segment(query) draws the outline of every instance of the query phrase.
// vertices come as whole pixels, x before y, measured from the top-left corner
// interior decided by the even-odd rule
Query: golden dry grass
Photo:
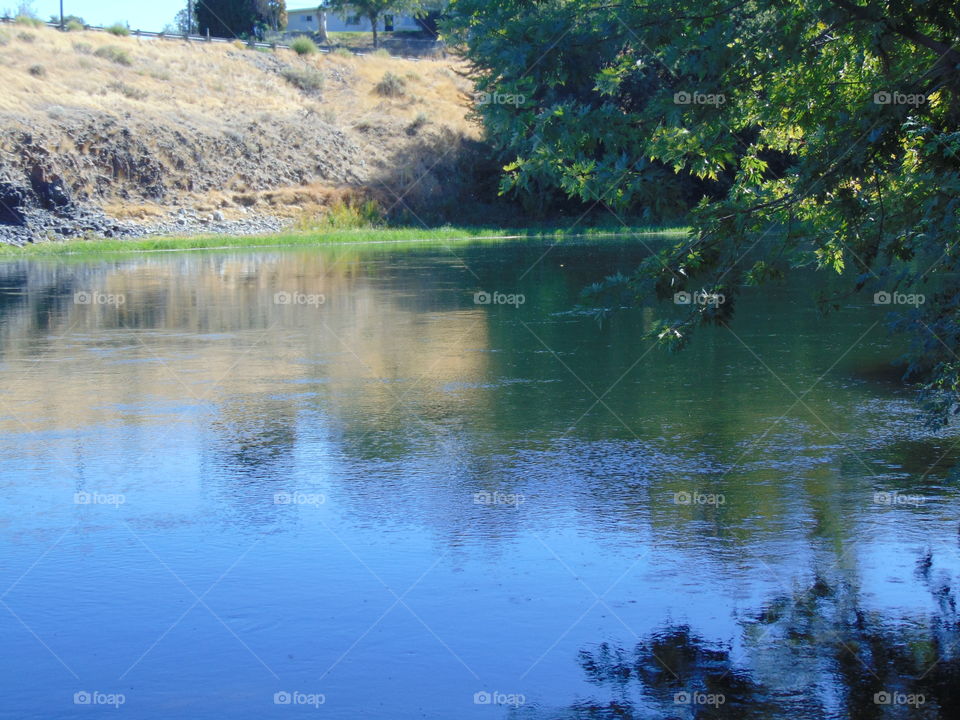
[[[350,57],[320,54],[304,58],[284,49],[271,55],[229,44],[203,43],[116,36],[97,32],[62,33],[48,28],[29,29],[7,26],[0,28],[5,44],[0,41],[0,71],[4,80],[4,91],[0,96],[1,114],[23,118],[38,112],[47,113],[58,106],[137,115],[188,119],[199,127],[215,129],[228,120],[276,114],[286,116],[309,110],[327,115],[343,128],[387,118],[411,123],[422,112],[432,121],[473,136],[478,131],[466,118],[469,83],[458,75],[453,60],[404,60],[378,56]],[[310,65],[324,72],[327,81],[321,98],[308,98],[268,67],[276,59],[293,66]],[[388,70],[406,79],[407,95],[394,99],[384,99],[372,89]],[[132,61],[128,67],[94,54],[107,45],[125,51]],[[30,73],[30,67],[41,66],[47,71],[42,78]],[[19,39],[20,33],[28,33],[34,40]]]
[[[72,129],[86,117],[114,117],[120,121],[113,127],[104,125],[105,135],[132,131],[137,139],[155,150],[155,136],[171,139],[171,132],[185,129],[211,137],[244,136],[263,153],[277,153],[277,142],[295,154],[314,140],[296,132],[309,115],[344,133],[340,144],[356,148],[359,161],[350,188],[310,177],[290,189],[262,181],[257,188],[246,188],[244,181],[230,180],[221,188],[194,193],[170,182],[165,203],[174,199],[203,211],[220,209],[227,218],[240,217],[249,207],[287,218],[310,218],[330,207],[363,196],[365,179],[392,168],[407,148],[432,135],[441,150],[450,137],[478,138],[480,129],[467,118],[470,83],[458,73],[458,61],[447,59],[406,60],[374,55],[317,54],[302,58],[292,51],[260,52],[236,43],[212,43],[116,36],[100,32],[62,33],[50,28],[0,27],[0,74],[4,85],[0,98],[0,125],[42,131],[47,151],[74,157],[61,167],[90,167],[90,131],[87,127],[82,141]],[[124,178],[114,173],[115,184],[95,191],[107,213],[117,218],[148,220],[162,216],[166,208],[157,201],[119,189]],[[319,70],[326,78],[321,92],[302,92],[282,76],[290,68]],[[400,97],[384,98],[374,89],[388,71],[403,78],[405,91]],[[177,174],[167,144],[154,155],[171,178]],[[418,193],[438,183],[436,179],[418,184]],[[5,150],[13,152],[17,135],[10,135]],[[93,192],[90,177],[84,188]],[[275,130],[268,138],[264,128]]]

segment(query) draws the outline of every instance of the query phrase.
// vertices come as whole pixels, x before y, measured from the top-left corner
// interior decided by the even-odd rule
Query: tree
[[[419,0],[331,0],[329,4],[330,9],[344,16],[358,14],[368,19],[372,27],[374,48],[379,47],[378,32],[378,26],[381,19],[385,14],[407,12],[420,13],[424,3]]]
[[[257,15],[261,22],[265,24],[268,28],[276,32],[287,27],[287,16],[285,0],[256,0]]]
[[[907,374],[922,383],[924,398],[939,417],[960,407],[960,296],[951,275],[960,269],[960,13],[955,5],[873,0],[674,0],[662,3],[606,3],[601,0],[453,1],[447,33],[463,49],[484,102],[476,107],[491,142],[505,161],[501,192],[528,199],[553,197],[622,215],[661,217],[689,212],[692,236],[657,252],[635,272],[597,285],[591,296],[602,305],[607,293],[668,299],[676,292],[701,289],[724,294],[726,303],[684,307],[686,316],[662,321],[652,335],[680,347],[698,324],[730,322],[740,287],[772,280],[801,265],[848,273],[847,294],[925,296],[926,303],[899,314],[890,325],[908,339]],[[822,299],[825,309],[842,303],[847,295]]]
[[[4,16],[23,17],[34,19],[38,19],[38,15],[34,8],[34,0],[21,0],[17,5],[15,12],[11,13],[9,9],[5,10]],[[55,22],[59,22],[59,16],[57,16]]]
[[[449,6],[449,0],[426,0],[417,18],[418,23],[425,32],[431,35],[435,38],[439,36],[439,25]]]
[[[177,12],[172,23],[168,24],[164,29],[165,33],[180,35],[188,35],[193,33],[194,29],[198,27],[196,7],[196,3],[189,3],[183,8]],[[190,17],[191,8],[193,11],[193,18]]]
[[[286,0],[205,0],[197,3],[196,11],[200,32],[219,37],[233,37],[248,36],[256,32],[258,28],[280,29],[286,26]]]

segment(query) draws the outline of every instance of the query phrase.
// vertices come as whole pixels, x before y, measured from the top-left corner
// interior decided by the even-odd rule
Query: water
[[[958,570],[957,433],[924,429],[909,394],[897,385],[881,311],[861,301],[822,318],[810,302],[817,277],[745,293],[733,326],[704,331],[679,355],[651,348],[642,332],[676,308],[653,303],[602,323],[576,308],[581,288],[606,274],[635,267],[646,251],[634,241],[556,247],[507,245],[150,254],[118,259],[14,262],[0,265],[0,675],[5,679],[1,718],[284,718],[851,717],[948,717],[957,700],[955,580]],[[476,304],[478,291],[515,304]],[[923,704],[908,704],[907,691],[926,693]]]

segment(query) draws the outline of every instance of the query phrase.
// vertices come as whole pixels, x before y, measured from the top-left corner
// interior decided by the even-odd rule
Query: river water
[[[679,354],[651,347],[643,332],[679,308],[652,303],[602,321],[577,307],[582,288],[610,273],[631,270],[646,254],[644,244],[633,240],[560,245],[518,244],[161,253],[111,258],[19,261],[0,263],[0,718],[369,718],[950,717],[958,702],[956,587],[958,552],[957,432],[927,429],[890,364],[899,351],[887,341],[884,310],[862,299],[820,317],[811,299],[823,280],[804,274],[785,285],[745,290],[732,325],[704,330]]]

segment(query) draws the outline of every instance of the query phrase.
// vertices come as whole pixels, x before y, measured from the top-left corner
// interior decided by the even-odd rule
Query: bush
[[[390,53],[386,49],[380,48],[369,54],[378,57],[384,57],[388,58],[391,57]]]
[[[405,93],[406,80],[394,73],[387,71],[381,80],[375,87],[375,91],[380,95],[386,97],[402,97]]]
[[[115,23],[111,26],[104,28],[107,32],[116,36],[130,36],[130,30],[124,25],[120,23]]]
[[[354,58],[355,54],[348,49],[343,47],[339,47],[333,50],[333,54],[343,57]]]
[[[338,201],[318,217],[314,215],[303,215],[294,223],[297,230],[316,231],[335,229],[352,229],[376,227],[383,225],[385,219],[383,210],[379,204],[373,200],[346,202]]]
[[[290,48],[295,51],[298,55],[303,56],[314,54],[318,52],[318,48],[312,39],[306,36],[297,36],[290,44]]]
[[[78,54],[87,55],[93,54],[93,50],[92,46],[88,43],[74,43],[73,48]]]
[[[16,35],[17,39],[23,42],[32,43],[35,41],[35,35],[27,32],[21,32]]]
[[[46,69],[41,65],[32,65],[28,70],[29,74],[35,77],[41,78],[46,76]]]
[[[325,76],[321,71],[308,67],[306,68],[287,68],[282,73],[283,77],[294,86],[305,92],[319,92],[323,90],[325,82]]]
[[[3,46],[9,44],[10,38],[9,34],[0,31],[0,46]]]
[[[81,23],[76,20],[71,20],[65,24],[65,30],[68,32],[76,32],[85,30],[85,26]]]
[[[21,14],[15,17],[14,23],[21,25],[24,25],[35,28],[43,27],[44,23],[38,19],[25,14]]]
[[[107,85],[105,89],[117,92],[128,98],[138,100],[143,100],[148,97],[148,93],[128,85],[122,82],[114,82]]]
[[[126,50],[111,45],[107,45],[100,48],[94,52],[94,56],[102,58],[121,65],[128,66],[132,65],[132,60],[129,54]]]
[[[416,135],[419,131],[422,128],[430,122],[429,118],[426,114],[421,112],[416,117],[410,125],[406,129],[406,133],[410,136]]]

